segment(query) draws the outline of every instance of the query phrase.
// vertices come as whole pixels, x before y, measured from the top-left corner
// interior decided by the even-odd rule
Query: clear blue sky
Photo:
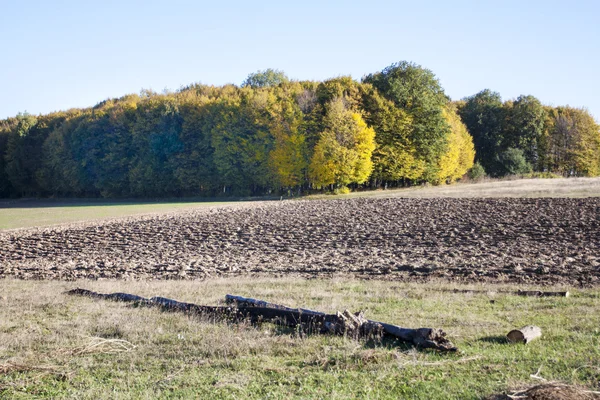
[[[249,73],[270,67],[283,70],[290,78],[321,80],[340,75],[351,75],[356,79],[401,60],[413,61],[433,71],[450,97],[459,99],[487,88],[498,91],[505,100],[524,94],[533,94],[546,104],[586,107],[600,120],[600,2],[591,0],[447,1],[291,1],[83,1],[55,1],[0,0],[0,118],[16,115],[20,110],[36,114],[77,107],[91,106],[107,98],[138,92],[143,88],[156,90],[175,89],[193,82],[209,84],[241,83]]]

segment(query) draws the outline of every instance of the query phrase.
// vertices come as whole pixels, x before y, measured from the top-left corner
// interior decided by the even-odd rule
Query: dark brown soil
[[[600,198],[575,199],[409,199],[394,198],[315,201],[288,201],[180,212],[168,215],[139,217],[84,226],[69,226],[0,233],[0,276],[27,279],[127,278],[160,279],[194,279],[223,276],[251,275],[321,277],[343,274],[357,277],[391,280],[425,280],[433,277],[464,281],[484,281],[539,284],[600,285]]]

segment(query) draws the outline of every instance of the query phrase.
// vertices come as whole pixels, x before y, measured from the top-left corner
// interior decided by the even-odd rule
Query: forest
[[[0,121],[0,197],[173,197],[238,196],[301,193],[319,191],[343,193],[353,189],[451,183],[467,176],[473,179],[483,176],[525,175],[600,176],[600,126],[586,110],[567,106],[550,107],[528,94],[505,102],[497,92],[486,90],[455,102],[447,96],[433,72],[414,63],[402,61],[364,77],[359,81],[343,76],[319,82],[290,80],[282,71],[270,69],[250,74],[241,85],[216,86],[192,84],[173,92],[156,93],[150,90],[100,102],[92,108],[74,109],[37,116],[25,113]]]

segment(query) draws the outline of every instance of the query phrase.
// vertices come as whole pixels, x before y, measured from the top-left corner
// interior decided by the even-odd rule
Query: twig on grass
[[[109,354],[128,352],[136,348],[136,346],[126,340],[120,339],[106,339],[98,337],[92,337],[88,345],[70,350],[72,355],[96,354],[96,353]]]
[[[543,365],[540,365],[540,366],[535,374],[530,374],[530,378],[531,378],[543,381],[543,382],[547,382],[547,379],[544,378],[540,376],[539,375],[542,369]]]

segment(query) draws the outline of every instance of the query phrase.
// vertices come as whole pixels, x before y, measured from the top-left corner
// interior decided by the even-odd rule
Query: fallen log
[[[76,295],[115,301],[128,302],[150,307],[159,307],[166,311],[176,311],[194,314],[199,316],[217,319],[226,319],[236,322],[247,320],[254,323],[263,322],[275,322],[286,326],[293,327],[300,325],[321,325],[328,321],[334,321],[336,316],[329,316],[324,314],[312,315],[295,310],[281,310],[268,307],[258,307],[254,306],[248,307],[241,306],[237,307],[223,306],[206,306],[183,302],[163,297],[155,297],[147,298],[131,294],[120,293],[105,294],[78,288],[72,290],[66,291],[65,294],[72,295]]]
[[[162,297],[158,297],[146,298],[141,296],[125,293],[117,293],[105,294],[79,288],[63,292],[68,295],[74,295],[123,302],[129,302],[137,305],[149,307],[159,307],[167,311],[177,311],[196,314],[200,316],[204,316],[217,319],[238,319],[242,318],[237,309],[231,307],[217,306],[203,306],[190,303],[186,303]]]
[[[305,331],[349,336],[353,338],[379,339],[384,335],[391,336],[413,344],[422,348],[430,348],[446,351],[455,351],[456,349],[451,342],[446,339],[446,334],[441,330],[428,328],[410,329],[366,319],[361,312],[353,314],[346,310],[341,313],[329,314],[307,309],[296,309],[259,300],[227,295],[225,300],[229,303],[236,302],[236,307],[224,306],[208,306],[182,302],[164,297],[157,297],[147,298],[131,294],[123,293],[104,294],[78,288],[64,292],[69,295],[76,295],[115,301],[129,302],[144,306],[157,307],[167,311],[176,311],[188,313],[215,320],[227,320],[233,322],[239,322],[247,320],[253,323],[270,322],[290,327],[300,327]]]
[[[520,329],[516,329],[511,331],[507,334],[507,338],[510,343],[522,343],[526,344],[535,339],[541,337],[542,333],[540,328],[536,326],[530,325],[524,327]]]
[[[380,325],[366,320],[360,313],[354,315],[347,311],[343,313],[328,314],[301,309],[293,309],[285,307],[276,308],[272,307],[260,307],[261,304],[248,306],[241,304],[236,307],[222,306],[207,306],[184,302],[162,297],[145,298],[140,296],[124,293],[105,294],[78,288],[64,292],[67,294],[117,301],[128,302],[150,307],[159,307],[166,311],[177,311],[195,315],[213,320],[226,320],[235,323],[245,321],[253,323],[269,322],[293,328],[300,327],[306,332],[327,333],[350,336],[356,339],[363,338],[380,339],[383,335],[383,329]]]
[[[102,294],[84,289],[78,288],[64,292],[66,294],[73,295],[77,295],[96,298],[100,298],[112,300],[116,301],[131,302],[135,302],[139,301],[142,302],[150,300],[143,297],[131,294],[123,293]]]
[[[239,296],[227,294],[225,297],[226,304],[230,304],[234,303],[238,306],[264,307],[282,310],[293,311],[298,311],[306,314],[315,315],[325,315],[325,313],[308,309],[300,308],[293,308],[261,300]]]
[[[418,347],[427,348],[431,348],[444,351],[456,351],[457,349],[446,337],[446,333],[440,329],[424,328],[413,329],[409,328],[405,328],[390,324],[377,321],[365,320],[365,323],[380,325],[383,329],[384,334],[413,344]],[[238,307],[250,307],[257,306],[289,311],[296,311],[314,316],[325,316],[326,314],[321,312],[305,309],[295,309],[281,305],[267,302],[263,300],[242,297],[228,294],[225,298],[227,304],[235,303]]]
[[[571,292],[567,291],[552,292],[544,291],[528,290],[506,291],[485,290],[467,289],[454,289],[453,291],[454,293],[475,294],[497,294],[495,293],[504,294],[521,296],[542,297],[569,297]]]
[[[517,295],[522,296],[544,297],[569,297],[571,292],[567,291],[554,292],[540,291],[532,291],[518,290],[516,293]]]

